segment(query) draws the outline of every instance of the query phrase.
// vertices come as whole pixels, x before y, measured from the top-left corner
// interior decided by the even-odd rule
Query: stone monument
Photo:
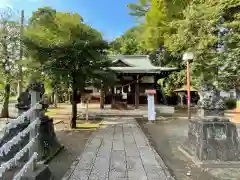
[[[224,116],[224,112],[225,106],[223,99],[220,97],[220,93],[219,92],[215,86],[211,84],[204,83],[200,88],[198,92],[200,97],[200,98],[198,102],[198,108],[199,106],[198,114],[200,117],[209,116]]]
[[[30,95],[30,98],[31,106],[33,106],[37,103],[43,104],[42,105],[40,109],[36,109],[32,118],[31,120],[30,118],[30,123],[34,121],[37,118],[41,119],[40,120],[40,125],[36,126],[36,130],[30,131],[29,139],[36,136],[37,133],[38,135],[38,142],[37,142],[35,147],[32,147],[29,151],[29,157],[31,157],[34,151],[38,153],[38,161],[45,160],[53,154],[48,152],[53,149],[56,151],[56,144],[59,144],[57,140],[56,141],[56,136],[54,130],[50,132],[49,133],[48,129],[54,129],[53,126],[52,119],[51,119],[44,115],[45,114],[45,110],[48,105],[44,104],[44,102],[42,98],[45,92],[44,84],[38,81],[32,81],[29,85],[27,89]],[[26,180],[24,179],[33,180],[39,180],[44,179],[48,180],[52,179],[52,176],[48,166],[47,166],[43,164],[37,164],[36,167],[27,169],[25,173],[21,178],[21,180]],[[46,143],[50,141],[52,143]]]
[[[26,90],[20,94],[20,95],[17,100],[18,102],[15,106],[18,110],[18,115],[22,115],[21,114],[29,109],[30,109],[31,103],[31,99],[30,95],[29,90],[27,87]]]
[[[27,128],[29,124],[37,118],[39,118],[41,123],[37,128],[36,132],[33,134],[34,138],[37,132],[39,136],[38,142],[36,147],[34,147],[34,152],[38,152],[39,156],[39,161],[46,161],[50,158],[62,148],[57,139],[54,130],[53,121],[54,120],[45,115],[45,111],[49,106],[42,100],[45,90],[44,85],[38,81],[35,81],[30,83],[25,92],[21,93],[18,99],[18,103],[16,105],[19,111],[19,115],[25,111],[29,110],[31,106],[38,102],[42,104],[42,108],[35,111],[34,117],[26,118],[24,123],[17,125],[17,127],[11,129],[5,133],[3,137],[0,141],[0,146],[1,146],[10,140],[20,132]],[[52,178],[51,173],[47,165],[40,164],[39,163],[34,171],[30,167],[21,178],[21,180],[25,179],[34,180],[39,180],[44,179],[49,180]],[[5,162],[13,158],[15,154],[21,150],[29,141],[32,132],[30,132],[30,135],[25,136],[20,143],[11,148],[10,152],[6,155],[0,157],[0,163]],[[25,164],[29,157],[27,152],[18,163]],[[30,150],[29,153],[30,155],[32,150]]]
[[[145,90],[145,94],[147,94],[148,100],[147,98],[148,102],[148,121],[155,121],[156,119],[156,113],[155,108],[154,95],[156,94],[156,90]]]
[[[235,165],[236,167],[240,167],[240,163],[237,162],[240,160],[240,151],[239,146],[237,129],[235,124],[228,119],[224,117],[224,102],[221,98],[217,90],[213,85],[206,84],[201,87],[199,94],[200,96],[199,108],[199,112],[197,116],[189,120],[189,126],[188,133],[187,137],[182,146],[180,146],[180,150],[187,156],[197,165],[203,167],[223,167],[231,165]]]
[[[31,91],[34,91],[39,92],[39,103],[42,104],[42,109],[41,109],[37,112],[37,116],[39,117],[41,122],[39,128],[38,127],[39,139],[39,148],[38,146],[39,154],[39,160],[43,160],[44,161],[46,160],[55,154],[58,150],[62,148],[62,147],[59,143],[56,137],[55,131],[54,130],[53,119],[45,115],[45,112],[46,110],[49,106],[43,98],[44,97],[45,89],[44,84],[38,81],[35,81],[30,84],[28,88],[30,92]]]

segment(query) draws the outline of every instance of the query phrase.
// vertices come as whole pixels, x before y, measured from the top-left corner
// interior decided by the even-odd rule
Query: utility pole
[[[19,58],[20,62],[23,58],[23,47],[22,40],[23,36],[24,24],[24,10],[22,10],[21,13],[21,17],[20,32],[20,60]],[[19,69],[19,73],[18,88],[18,98],[22,92],[23,88],[23,76],[22,67],[19,63],[18,67]]]

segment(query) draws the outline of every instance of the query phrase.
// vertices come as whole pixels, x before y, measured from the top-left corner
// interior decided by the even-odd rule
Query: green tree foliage
[[[40,9],[33,14],[32,22],[25,32],[25,38],[24,42],[27,48],[28,56],[33,57],[40,63],[43,71],[48,74],[69,82],[71,86],[73,95],[72,106],[72,120],[71,127],[76,128],[77,104],[77,91],[83,92],[86,85],[86,83],[99,76],[98,74],[110,65],[110,63],[107,58],[107,51],[108,46],[107,42],[103,41],[101,34],[96,30],[84,23],[82,18],[80,15],[76,14],[57,12],[48,8]],[[42,14],[37,18],[35,18],[34,14],[38,14]]]
[[[129,3],[127,7],[130,9],[130,13],[129,14],[131,15],[139,18],[144,17],[150,7],[150,0],[139,0],[139,2],[137,3]]]
[[[51,25],[50,23],[54,20],[56,14],[56,10],[49,7],[42,7],[44,8],[39,8],[37,11],[33,12],[33,13],[30,19],[29,20],[30,24],[38,23],[39,24],[48,25],[46,24]]]
[[[240,79],[239,75],[240,73],[240,36],[240,3],[236,4],[235,3],[233,4],[229,4],[223,15],[224,21],[222,25],[224,29],[225,27],[226,32],[222,34],[224,35],[222,37],[223,45],[224,45],[222,53],[219,55],[217,60],[221,62],[220,66],[221,65],[219,73],[219,78],[220,86],[225,89],[232,88],[236,88],[239,93]]]
[[[152,50],[157,49],[163,45],[164,45],[165,35],[170,33],[171,34],[173,30],[171,26],[171,22],[174,20],[178,19],[182,19],[183,13],[183,11],[186,7],[190,1],[191,0],[151,0],[151,7],[145,16],[145,22],[144,24],[145,30],[144,32],[145,46],[147,49]]]
[[[188,50],[195,51],[195,58],[192,64],[193,74],[195,77],[199,77],[201,75],[202,79],[213,82],[217,80],[218,76],[219,70],[223,65],[224,61],[220,60],[218,56],[222,54],[218,51],[218,45],[222,38],[219,34],[221,28],[226,27],[224,28],[230,29],[229,24],[235,24],[240,20],[238,20],[232,16],[222,25],[220,22],[221,18],[230,12],[232,12],[231,8],[239,5],[239,1],[220,0],[222,1],[205,1],[201,2],[197,1],[193,1],[183,12],[185,17],[181,20],[173,21],[172,26],[176,28],[176,32],[166,38],[165,44],[171,51],[178,52],[178,51],[182,52]],[[236,35],[240,32],[235,32],[231,34],[227,33],[227,36],[231,36],[228,40],[224,37],[224,43],[226,47],[229,44],[231,37]],[[225,54],[228,52],[226,50]]]
[[[228,84],[230,82],[236,82],[236,71],[231,68],[237,66],[238,45],[239,29],[239,0],[207,0],[201,1],[197,0],[175,1],[153,0],[151,2],[151,7],[145,16],[144,33],[144,47],[152,51],[155,51],[159,49],[164,49],[164,53],[160,52],[158,59],[165,62],[164,65],[169,66],[173,65],[185,69],[181,60],[182,54],[186,51],[193,51],[195,54],[195,58],[191,65],[192,82],[197,86],[199,85],[201,79],[213,82],[220,79],[221,76],[223,84]],[[186,83],[184,78],[179,82],[176,75],[172,73],[166,80],[171,86],[178,86]],[[224,43],[225,49],[223,53],[218,52],[218,45],[222,40]],[[232,31],[220,37],[219,33],[223,27]],[[225,17],[225,23],[220,23],[221,17]],[[219,69],[224,68],[225,67],[226,71],[219,71]],[[225,79],[222,77],[228,77],[233,80]],[[227,59],[232,62],[229,62],[223,59]],[[184,70],[180,74],[185,74]]]
[[[143,27],[140,25],[137,26],[132,28],[126,31],[122,36],[117,38],[111,42],[110,43],[110,53],[115,55],[118,54],[132,55],[137,54],[142,54],[144,51],[141,42],[141,35],[143,31]]]

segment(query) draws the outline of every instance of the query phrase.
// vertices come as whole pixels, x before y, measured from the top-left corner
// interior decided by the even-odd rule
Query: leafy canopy
[[[108,67],[109,65],[106,54],[106,50],[108,46],[107,42],[103,41],[101,34],[96,30],[84,23],[82,18],[80,15],[76,14],[57,12],[48,8],[40,9],[34,13],[30,24],[25,33],[25,39],[24,41],[27,47],[28,55],[40,62],[43,71],[54,76],[58,76],[71,82],[78,85],[79,88],[84,88],[85,84],[88,79],[97,75],[95,71],[99,71],[104,67]],[[40,17],[34,15],[37,14],[41,14]]]

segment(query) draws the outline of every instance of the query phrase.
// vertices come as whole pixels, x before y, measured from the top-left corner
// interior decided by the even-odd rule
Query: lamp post
[[[183,60],[186,61],[187,65],[187,95],[188,111],[188,119],[192,118],[191,117],[190,110],[191,101],[190,88],[190,59],[191,61],[194,57],[194,54],[191,52],[187,52],[183,54]]]

